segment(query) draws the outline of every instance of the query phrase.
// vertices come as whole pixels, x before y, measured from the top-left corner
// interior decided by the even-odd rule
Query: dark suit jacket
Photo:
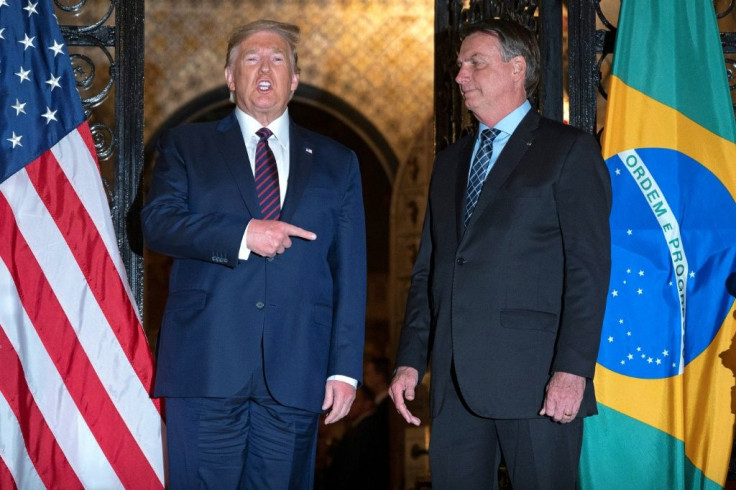
[[[316,241],[293,238],[293,246],[271,260],[252,253],[246,262],[237,258],[239,248],[248,220],[261,218],[252,172],[240,128],[234,113],[218,122],[185,125],[172,130],[162,138],[151,188],[142,214],[145,239],[149,248],[173,257],[169,293],[159,340],[155,392],[156,396],[220,397],[233,395],[245,386],[251,373],[262,363],[272,397],[284,405],[320,412],[327,377],[338,373],[361,381],[365,306],[365,229],[359,166],[354,152],[327,138],[290,123],[290,174],[281,220],[316,233]]]
[[[433,417],[439,413],[450,377],[453,358],[460,392],[473,413],[492,418],[537,418],[551,372],[562,371],[588,377],[580,417],[597,412],[592,383],[610,274],[610,236],[608,219],[611,203],[610,179],[595,138],[574,128],[543,118],[531,110],[510,138],[491,171],[467,228],[463,230],[462,219],[468,170],[475,136],[467,136],[437,156],[430,186],[425,222],[409,295],[405,322],[400,339],[396,366],[412,366],[423,376],[430,348],[432,361],[431,406]]]

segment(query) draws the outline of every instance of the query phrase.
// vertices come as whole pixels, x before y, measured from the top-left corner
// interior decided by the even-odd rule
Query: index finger
[[[286,233],[290,236],[294,236],[302,238],[309,240],[315,240],[318,236],[312,232],[290,224],[287,224]]]
[[[392,386],[389,392],[390,395],[398,412],[407,423],[418,426],[420,424],[420,420],[412,414],[406,405],[404,396],[405,388],[400,388],[396,386]]]

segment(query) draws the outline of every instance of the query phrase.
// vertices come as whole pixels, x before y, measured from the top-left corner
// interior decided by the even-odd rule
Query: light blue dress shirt
[[[485,179],[498,158],[509,139],[511,135],[519,125],[521,121],[532,108],[529,101],[525,100],[520,106],[506,116],[496,124],[494,128],[500,131],[493,143],[493,151],[489,165],[483,178]],[[478,134],[471,159],[471,163],[479,149],[482,131],[489,128],[484,124],[480,122]]]

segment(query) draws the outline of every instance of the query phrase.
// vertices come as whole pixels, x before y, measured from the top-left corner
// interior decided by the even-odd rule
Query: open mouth
[[[262,80],[257,83],[257,87],[260,92],[267,92],[271,89],[272,85],[271,81],[269,80]]]

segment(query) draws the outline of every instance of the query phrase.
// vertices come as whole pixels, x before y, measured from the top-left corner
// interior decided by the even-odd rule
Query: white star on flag
[[[51,111],[51,110],[47,105],[47,110],[45,111],[47,112],[42,115],[43,118],[46,118],[46,122],[47,126],[53,119],[53,121],[57,121],[55,115],[57,111]]]
[[[28,17],[30,18],[32,14],[39,14],[36,10],[38,3],[39,2],[33,3],[29,0],[27,6],[22,9],[28,11]]]
[[[29,38],[30,37],[26,34],[25,34],[25,38],[22,40],[18,41],[19,43],[24,45],[24,51],[31,47],[35,48],[33,42],[35,39],[35,37]]]
[[[51,86],[51,90],[52,92],[54,88],[60,88],[60,84],[59,83],[60,77],[55,77],[52,75],[50,79],[45,82],[45,83],[50,85]]]
[[[31,72],[30,70],[26,70],[21,66],[19,70],[19,72],[15,73],[19,78],[21,83],[24,81],[30,81],[30,80],[29,76]]]
[[[16,101],[15,105],[11,106],[12,108],[16,110],[16,115],[20,115],[22,113],[26,113],[25,109],[26,103],[20,103],[20,102],[16,97]]]
[[[64,44],[60,44],[55,40],[53,45],[48,47],[48,49],[53,51],[54,53],[54,57],[59,54],[63,54],[63,50]]]
[[[22,146],[21,141],[22,136],[20,135],[16,135],[16,134],[13,130],[12,135],[12,136],[13,137],[6,139],[12,143],[12,148],[14,148],[17,146]]]

